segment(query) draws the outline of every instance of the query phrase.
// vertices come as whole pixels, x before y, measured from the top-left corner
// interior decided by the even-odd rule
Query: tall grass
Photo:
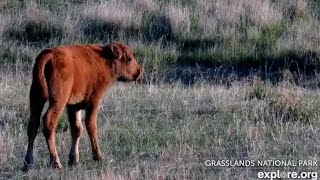
[[[142,52],[147,47],[153,44],[159,44],[162,49],[176,54],[171,63],[165,64],[166,68],[171,65],[196,64],[207,66],[230,64],[236,65],[243,61],[254,61],[263,67],[267,61],[283,61],[291,58],[287,52],[297,55],[301,54],[305,55],[316,54],[312,59],[318,63],[319,59],[319,25],[318,13],[319,4],[313,1],[301,0],[280,1],[264,0],[241,0],[236,2],[221,0],[211,1],[207,0],[193,1],[180,0],[172,1],[159,1],[155,0],[133,1],[128,0],[116,1],[88,1],[84,0],[70,1],[57,0],[53,1],[37,0],[27,1],[23,0],[3,1],[0,7],[0,19],[1,27],[0,31],[1,45],[6,47],[17,41],[24,47],[32,46],[41,48],[70,43],[106,43],[117,40],[126,42],[133,45],[137,51]],[[148,65],[157,67],[148,52],[144,52],[139,58],[145,61]],[[160,52],[154,55],[163,63],[167,58]],[[292,59],[300,62],[304,60],[298,59]]]
[[[0,2],[0,179],[135,179],[257,179],[257,173],[260,169],[245,167],[214,168],[205,166],[205,161],[210,159],[251,160],[268,159],[297,160],[319,159],[320,146],[319,111],[320,106],[317,73],[319,65],[320,41],[319,26],[319,2],[314,0],[241,0],[237,1],[225,0],[165,0],[143,0],[139,1],[127,0],[90,1],[86,0],[5,0]],[[26,127],[29,115],[28,104],[28,93],[31,81],[31,70],[35,57],[42,49],[62,44],[93,43],[107,44],[113,41],[123,41],[133,48],[137,58],[146,67],[148,83],[140,86],[129,84],[116,84],[107,94],[102,104],[99,116],[99,139],[105,160],[99,164],[91,159],[90,141],[85,133],[80,144],[80,164],[74,168],[66,165],[71,140],[67,117],[64,113],[61,119],[57,131],[57,143],[64,170],[58,171],[48,168],[48,151],[41,131],[36,139],[35,151],[36,163],[34,168],[26,173],[21,170],[23,157],[26,149]],[[295,167],[293,171],[318,171],[317,167]],[[262,71],[271,81],[265,80],[254,76],[255,71]],[[307,84],[307,89],[300,86],[299,81]],[[311,79],[303,74],[312,74],[316,76]],[[266,171],[274,170],[274,167],[264,167]],[[276,75],[280,82],[272,83]],[[215,81],[207,81],[208,77]]]

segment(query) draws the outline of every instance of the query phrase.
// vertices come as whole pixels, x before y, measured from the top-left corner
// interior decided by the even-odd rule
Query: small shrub
[[[191,15],[190,22],[191,20],[191,25],[190,29],[191,33],[190,34],[194,36],[199,36],[203,30],[202,29],[200,22],[200,20],[199,16],[197,16],[193,15],[192,17]]]
[[[282,87],[277,90],[274,95],[271,99],[269,103],[270,106],[273,114],[274,113],[276,117],[276,118],[280,119],[282,122],[295,121],[300,121],[304,123],[310,123],[317,115],[317,114],[314,108],[310,107],[309,108],[303,100],[305,98],[300,94],[296,92],[292,89]],[[288,83],[287,81],[286,84]]]
[[[266,87],[265,83],[258,78],[255,78],[253,84],[253,88],[251,92],[249,94],[249,98],[256,98],[260,100],[265,99],[267,93],[266,91]]]
[[[284,81],[281,83],[287,85],[285,86],[290,86],[295,84],[294,77],[294,76],[291,72],[290,70],[286,69],[282,71],[282,80]]]

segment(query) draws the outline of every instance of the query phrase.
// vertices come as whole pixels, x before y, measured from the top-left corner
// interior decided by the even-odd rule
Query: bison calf
[[[101,160],[102,156],[99,147],[97,135],[97,117],[100,103],[107,88],[115,81],[135,81],[141,79],[142,75],[142,69],[135,59],[132,52],[128,46],[120,43],[112,43],[106,46],[94,45],[66,45],[44,50],[37,56],[33,71],[33,78],[30,93],[30,109],[31,113],[27,131],[28,137],[28,146],[25,158],[25,164],[27,167],[33,164],[33,153],[34,141],[39,127],[41,112],[47,100],[49,101],[49,106],[43,118],[43,130],[50,155],[50,165],[56,168],[62,168],[56,148],[55,137],[55,130],[59,119],[65,107],[67,108],[71,132],[72,142],[71,149],[69,155],[69,165],[76,164],[79,162],[79,152],[78,147],[80,138],[83,132],[83,128],[80,110],[84,109],[86,113],[85,120],[85,124],[91,143],[92,151],[94,160]]]

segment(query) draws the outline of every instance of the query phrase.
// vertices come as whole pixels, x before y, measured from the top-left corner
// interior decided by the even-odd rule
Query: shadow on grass
[[[120,23],[116,22],[110,22],[102,20],[92,19],[88,18],[84,20],[86,25],[83,29],[83,33],[87,39],[94,41],[98,40],[99,41],[106,41],[112,39],[118,39],[122,37],[130,37],[130,39],[137,39],[142,38],[148,42],[152,42],[161,40],[164,42],[171,41],[173,34],[171,26],[170,21],[167,17],[159,15],[151,14],[147,14],[144,18],[141,27],[136,27],[132,25],[128,26],[124,26]]]
[[[109,40],[110,39],[119,39],[120,33],[118,32],[123,32],[124,37],[127,37],[138,38],[139,34],[139,29],[136,28],[131,26],[132,27],[124,27],[117,23],[113,22],[107,22],[102,20],[92,19],[86,19],[85,21],[86,26],[83,28],[83,32],[86,38],[91,40],[94,41],[96,40],[105,42]]]
[[[23,23],[20,27],[13,27],[6,30],[4,34],[6,38],[10,39],[14,39],[19,41],[22,43],[30,45],[31,44],[40,44],[49,43],[52,39],[56,39],[60,40],[63,38],[64,34],[64,29],[61,25],[48,22],[44,21],[28,21]]]
[[[272,56],[250,56],[241,58],[229,59],[225,61],[218,60],[223,56],[220,54],[212,54],[202,55],[192,54],[190,55],[182,54],[176,58],[176,63],[159,76],[163,77],[162,82],[174,83],[178,81],[183,84],[190,85],[196,84],[200,80],[216,83],[227,84],[235,80],[244,80],[253,78],[255,76],[261,77],[262,80],[274,83],[280,82],[283,78],[283,72],[288,69],[293,75],[293,79],[297,85],[315,88],[319,86],[320,82],[314,81],[320,69],[320,57],[317,53],[309,51],[310,52],[302,52],[288,51]]]
[[[223,39],[220,37],[216,37],[212,38],[201,38],[203,39],[197,38],[177,38],[175,42],[176,42],[181,52],[194,52],[199,50],[200,49],[206,49],[211,48],[217,45],[221,45],[223,43]]]

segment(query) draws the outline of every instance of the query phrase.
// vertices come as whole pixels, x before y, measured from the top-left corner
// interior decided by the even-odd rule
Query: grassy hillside
[[[262,168],[246,167],[206,167],[205,160],[319,160],[320,144],[320,96],[318,71],[320,66],[320,1],[315,0],[137,0],[3,0],[0,3],[0,179],[181,179],[257,179],[257,172],[280,170],[303,172],[318,172],[320,167],[266,167]],[[68,168],[67,163],[70,140],[68,121],[66,114],[61,117],[57,132],[57,146],[64,169],[57,171],[47,167],[49,156],[42,132],[37,136],[35,148],[35,168],[27,172],[21,170],[27,144],[26,127],[29,115],[28,94],[31,81],[31,69],[35,59],[42,49],[62,44],[109,43],[113,41],[123,41],[133,48],[137,58],[146,67],[148,83],[138,86],[131,84],[116,84],[107,94],[102,104],[99,116],[99,139],[104,161],[99,164],[91,160],[90,143],[85,132],[80,144],[80,165]],[[263,81],[266,77],[271,81]]]

